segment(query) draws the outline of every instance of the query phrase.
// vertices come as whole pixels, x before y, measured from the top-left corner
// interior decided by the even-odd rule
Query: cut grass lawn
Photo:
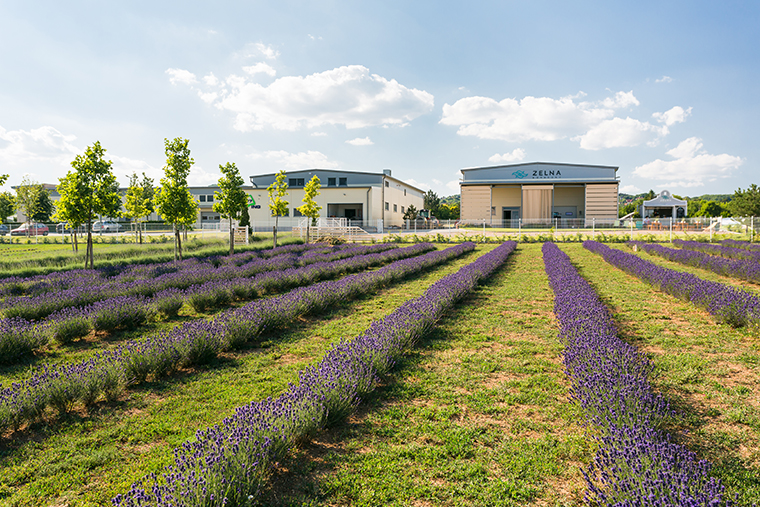
[[[297,372],[321,357],[331,342],[356,336],[372,321],[389,313],[409,298],[419,295],[433,282],[470,262],[486,250],[480,249],[475,252],[348,305],[336,308],[327,315],[304,317],[299,325],[265,337],[261,347],[224,355],[206,367],[182,371],[177,375],[130,390],[127,396],[113,404],[100,403],[92,413],[75,412],[49,425],[39,423],[12,441],[0,441],[0,503],[11,505],[108,505],[113,496],[128,489],[132,482],[151,472],[159,472],[172,461],[172,449],[193,436],[195,431],[216,423],[232,413],[235,407],[279,393],[290,382],[295,381]]]
[[[369,398],[349,421],[319,435],[315,441],[301,447],[278,469],[261,503],[265,505],[345,505],[360,506],[457,505],[478,506],[501,505],[579,505],[585,486],[580,470],[591,458],[593,442],[578,424],[580,416],[576,407],[567,401],[568,385],[560,359],[561,350],[552,310],[553,297],[544,272],[539,245],[521,245],[500,271],[463,302],[428,335]]]
[[[587,251],[579,245],[560,245],[582,274],[594,287],[613,313],[621,337],[646,352],[656,365],[656,376],[651,380],[655,388],[663,392],[682,416],[676,429],[686,432],[678,435],[678,440],[703,458],[714,464],[714,473],[727,487],[731,496],[738,492],[741,505],[760,504],[760,342],[756,329],[736,328],[718,323],[708,313],[688,302],[676,299],[609,265],[599,256]],[[643,258],[669,268],[690,272],[702,278],[758,290],[749,284],[640,253]]]

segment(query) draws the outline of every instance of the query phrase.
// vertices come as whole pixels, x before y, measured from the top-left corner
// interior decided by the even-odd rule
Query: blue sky
[[[163,138],[188,137],[195,163],[189,183],[203,186],[219,179],[218,165],[235,161],[244,177],[285,169],[324,168],[378,172],[388,167],[396,177],[446,196],[458,193],[459,168],[537,161],[617,166],[623,193],[667,189],[682,196],[732,192],[758,181],[760,18],[759,2],[562,2],[558,1],[442,2],[415,1],[223,2],[198,6],[185,2],[0,2],[0,173],[10,173],[9,185],[17,185],[25,174],[39,182],[54,183],[69,170],[74,157],[97,139],[107,150],[121,185],[134,170],[160,180],[165,162]]]

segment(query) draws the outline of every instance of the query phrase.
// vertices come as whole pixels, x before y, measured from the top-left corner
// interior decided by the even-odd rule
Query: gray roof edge
[[[610,166],[591,164],[557,163],[559,162],[525,162],[527,163],[507,164],[492,166],[472,167],[460,169],[462,171],[486,169],[508,168],[525,166],[536,165],[553,165],[573,167],[582,167],[601,168],[618,170],[620,166]]]
[[[350,174],[358,174],[378,176],[393,180],[408,186],[409,187],[422,193],[426,193],[424,190],[408,183],[396,177],[387,175],[381,172],[380,173],[364,171],[353,171],[336,169],[318,168],[309,168],[311,169],[306,169],[290,171],[286,171],[287,176],[288,175],[299,173],[305,173],[317,171],[326,171]],[[248,179],[255,177],[262,177],[275,176],[279,173],[267,173],[265,174],[250,175]],[[363,187],[355,187],[357,188],[362,188]]]

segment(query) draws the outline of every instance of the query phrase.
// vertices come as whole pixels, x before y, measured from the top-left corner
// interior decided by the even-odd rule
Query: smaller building
[[[307,169],[287,172],[286,176],[288,185],[288,217],[299,218],[302,214],[296,209],[301,206],[304,195],[304,187],[315,175],[319,178],[321,186],[320,193],[315,199],[317,205],[321,206],[320,217],[344,218],[376,226],[380,219],[385,226],[402,223],[404,213],[412,205],[417,209],[423,209],[424,191],[392,176],[391,171],[387,169],[380,173],[361,172],[326,169]],[[251,220],[261,224],[273,220],[268,204],[269,198],[267,188],[275,181],[276,173],[250,176],[253,189],[248,190],[252,200],[250,212]]]
[[[643,218],[685,218],[687,215],[687,201],[673,197],[669,191],[664,190],[652,200],[643,201],[640,212]]]

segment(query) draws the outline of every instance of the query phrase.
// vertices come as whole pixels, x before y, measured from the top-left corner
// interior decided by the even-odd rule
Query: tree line
[[[676,199],[686,200],[688,209],[687,213],[689,217],[725,217],[760,216],[760,187],[752,183],[746,190],[738,189],[731,195],[706,195],[699,197],[683,197],[673,194]],[[641,218],[640,209],[644,201],[654,199],[657,195],[652,189],[646,194],[639,194],[635,200],[619,207],[619,217],[634,213],[633,218]]]

